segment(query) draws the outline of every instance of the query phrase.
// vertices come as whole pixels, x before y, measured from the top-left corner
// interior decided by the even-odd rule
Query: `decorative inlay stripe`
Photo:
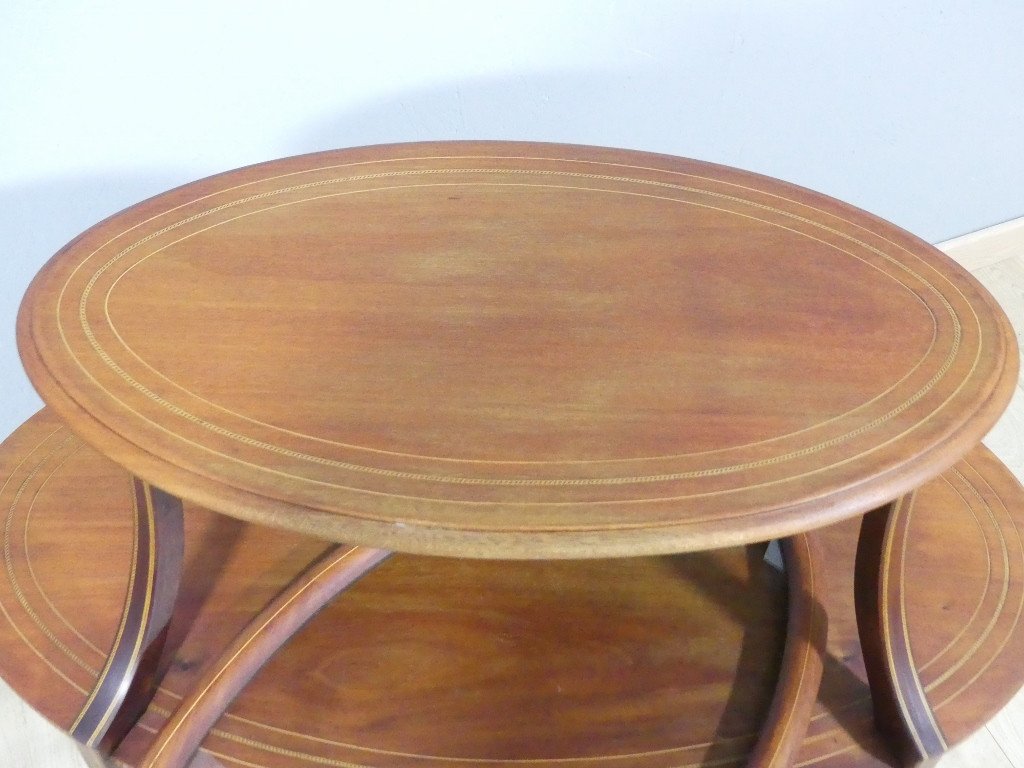
[[[517,760],[457,758],[384,751],[312,736],[230,714],[226,715],[227,721],[238,721],[271,733],[278,733],[301,739],[313,744],[317,743],[369,753],[416,759],[443,761],[452,764],[473,763],[500,765],[531,764],[566,764],[574,762],[587,763],[605,762],[619,758],[626,759],[669,754],[710,746],[708,743],[648,752],[580,758]],[[365,768],[372,764],[331,759],[315,753],[289,749],[252,739],[217,728],[212,734],[225,739],[273,754],[305,761],[310,765],[332,766],[336,768]],[[834,756],[849,751],[853,747],[844,747],[796,764],[805,766],[817,764]],[[816,741],[830,738],[838,731],[832,730],[810,738]],[[215,756],[234,761],[235,759],[217,750],[204,750]],[[830,717],[831,713],[819,712],[813,719],[817,721]],[[175,699],[180,699],[179,695],[162,688],[163,694]],[[170,713],[165,709],[155,705],[154,712],[165,715]],[[55,673],[60,674],[51,664],[47,663]],[[974,481],[967,480],[970,485],[974,485]]]
[[[493,485],[581,485],[653,482],[723,474],[761,466],[809,454],[859,435],[890,419],[917,401],[941,379],[957,355],[961,336],[961,326],[954,310],[942,294],[918,273],[885,253],[842,232],[786,212],[739,198],[667,183],[600,175],[529,169],[511,171],[500,169],[436,169],[419,171],[402,171],[326,180],[262,193],[209,209],[170,225],[132,244],[113,257],[89,279],[79,303],[79,319],[85,334],[97,355],[130,386],[181,417],[237,441],[295,458],[345,469],[401,478],[436,482]],[[846,435],[772,460],[687,473],[618,478],[565,480],[501,479],[451,477],[396,471],[336,461],[285,449],[232,432],[178,408],[147,388],[116,364],[97,340],[86,315],[86,305],[95,284],[103,273],[137,247],[160,235],[212,213],[274,195],[329,184],[394,176],[501,172],[519,175],[552,175],[661,186],[691,193],[711,195],[785,215],[848,239],[900,268],[930,288],[950,315],[954,325],[954,340],[943,366],[924,387],[907,401],[890,412]],[[114,328],[108,311],[110,294],[118,281],[138,264],[168,247],[200,233],[232,221],[274,209],[325,198],[416,187],[453,186],[512,186],[565,189],[650,198],[711,209],[755,220],[803,236],[863,261],[860,257],[835,245],[774,222],[723,208],[667,197],[623,191],[545,184],[497,183],[474,183],[408,185],[348,191],[294,201],[252,211],[205,228],[165,245],[128,267],[109,289],[103,305],[108,325],[130,353],[134,354]],[[477,460],[471,463],[560,463],[612,463],[620,459],[583,462],[484,462]],[[671,458],[701,454],[676,454],[663,456],[643,457],[639,460]],[[338,443],[343,446],[383,453],[390,452]],[[424,458],[455,461],[463,460],[430,456]],[[187,390],[182,390],[201,401],[208,402]],[[911,369],[916,371],[923,359]]]
[[[941,753],[949,749],[920,682],[911,647],[903,591],[900,587],[904,580],[909,535],[907,535],[916,494],[901,497],[893,506],[886,529],[881,568],[881,623],[889,678],[901,712],[905,729],[916,745],[922,758],[936,754],[931,745],[936,742]],[[890,602],[894,596],[898,598],[899,626],[891,621]],[[902,679],[897,668],[897,660],[906,673],[912,687],[908,689],[901,684]],[[893,553],[897,546],[899,571],[894,575],[892,565]],[[921,729],[927,723],[927,729]],[[902,515],[906,520],[899,520]]]
[[[22,545],[29,575],[36,592],[44,602],[51,613],[91,651],[100,657],[106,656],[103,651],[79,631],[53,602],[48,595],[46,590],[37,577],[33,563],[29,537],[31,520],[38,496],[47,483],[65,463],[85,446],[76,438],[73,450],[61,461],[60,465],[52,470],[37,489],[26,513],[23,526]],[[86,665],[85,669],[94,675],[99,673],[93,668]]]
[[[61,670],[43,653],[39,650],[31,640],[27,637],[1,600],[0,609],[8,623],[26,647],[48,667],[51,671],[72,688],[82,694],[86,694],[86,690]],[[59,426],[47,434],[30,450],[21,459],[9,472],[0,486],[0,496],[6,491],[12,481],[30,459],[32,459],[41,448],[56,435],[64,430],[64,426]],[[66,647],[58,644],[57,649],[74,661],[74,654],[70,654]],[[49,631],[45,633],[48,637],[54,633],[47,627]],[[5,522],[5,529],[10,524]]]
[[[986,512],[999,545],[1002,564],[1002,574],[1000,580],[1000,590],[996,607],[989,621],[963,657],[935,679],[925,688],[925,692],[930,692],[954,675],[969,659],[973,657],[991,634],[1003,613],[1010,587],[1010,567],[1007,543],[991,506],[974,485],[955,467],[948,471],[967,487]],[[901,610],[906,614],[906,589],[901,586]],[[905,577],[901,572],[901,584],[906,585]]]
[[[998,493],[988,481],[984,463],[979,470],[969,459],[957,465],[958,479],[986,499],[995,499],[986,503],[994,523],[1008,527],[1004,538],[1011,553],[1011,581],[1016,584],[1018,573],[1024,573],[1024,556],[1017,524],[1005,502],[1006,497]],[[48,432],[6,475],[0,487],[0,495],[8,490],[12,493],[21,486],[25,474],[35,470],[37,480],[40,470],[36,468],[48,462],[57,463],[56,457],[67,441],[61,434],[63,427]],[[266,733],[269,739],[275,733],[296,738],[313,745],[320,744],[361,751],[372,755],[381,751],[291,731],[228,713],[224,724],[243,723]],[[225,739],[280,755],[308,761],[309,765],[343,765],[341,761],[332,761],[313,752],[289,750],[217,728],[216,735]],[[1014,600],[1017,610],[1006,636],[989,656],[986,648],[987,659],[971,679],[935,708],[954,701],[964,690],[974,683],[990,668],[997,656],[1003,654],[1009,639],[1019,626],[1020,604]],[[70,679],[33,645],[33,640],[21,633],[4,606],[0,602],[0,608],[22,642],[57,676],[84,696],[87,692]],[[614,755],[579,758],[580,762],[649,756],[666,755],[709,746],[708,744],[696,744],[684,747],[618,756]],[[441,760],[455,764],[473,762],[473,759],[445,758],[437,756],[380,752],[385,756],[390,754],[427,760]],[[844,748],[799,764],[815,764],[833,755],[848,751]],[[812,736],[807,741],[822,742],[838,731],[833,730]],[[499,764],[516,764],[524,761],[508,760],[488,760],[475,762]],[[836,712],[820,712],[814,717],[814,721],[833,718]],[[573,758],[552,761],[542,760],[532,761],[541,764],[548,762],[555,764],[573,762]],[[175,699],[181,698],[167,689],[160,689],[163,694]],[[57,647],[56,652],[61,656],[67,656],[67,649]],[[39,460],[36,455],[45,448],[46,458]],[[977,658],[980,649],[972,647],[973,658]],[[965,503],[962,514],[973,513]],[[1003,606],[1003,613],[1011,603],[1008,599]],[[845,709],[856,706],[859,702],[853,701]],[[155,706],[154,712],[167,712]],[[366,764],[354,763],[350,765],[372,765],[368,760]],[[22,502],[28,494],[22,491]]]
[[[847,234],[797,215],[739,198],[689,187],[659,182],[593,174],[574,174],[560,171],[485,169],[436,169],[421,171],[407,171],[319,181],[284,189],[266,192],[210,209],[163,228],[129,246],[100,268],[90,281],[80,303],[80,315],[84,331],[105,363],[136,389],[162,406],[195,423],[231,439],[297,459],[347,470],[388,476],[403,479],[462,484],[525,486],[607,485],[668,481],[720,474],[758,467],[808,455],[823,448],[861,434],[889,420],[921,398],[945,375],[957,353],[961,330],[956,313],[943,295],[917,272],[876,248],[868,245]],[[427,175],[443,172],[449,173],[496,172],[520,174],[526,173],[575,176],[631,183],[642,183],[722,197],[744,204],[771,210],[828,231],[860,245],[899,267],[932,289],[954,321],[954,344],[942,367],[925,386],[902,405],[848,434],[802,450],[758,462],[691,472],[629,477],[603,478],[500,478],[454,477],[424,473],[404,472],[337,461],[297,451],[293,451],[225,429],[193,415],[161,398],[133,379],[114,362],[98,343],[84,315],[85,301],[100,275],[133,249],[157,235],[218,210],[287,191],[363,178],[416,174]],[[675,202],[686,203],[674,198],[664,198]],[[295,475],[296,479],[309,480]]]
[[[798,702],[802,700],[809,663],[817,651],[813,645],[813,640],[818,637],[819,628],[824,616],[818,609],[820,599],[815,581],[815,571],[820,563],[812,550],[808,534],[802,534],[791,538],[792,547],[801,546],[804,559],[803,567],[807,581],[807,595],[794,596],[793,593],[799,585],[793,575],[789,577],[789,599],[791,607],[795,600],[806,600],[810,617],[807,627],[808,642],[802,644],[803,653],[800,658],[798,680],[791,700]],[[787,709],[785,719],[777,732],[785,735],[789,730],[797,707],[791,706]],[[765,766],[776,766],[776,760],[785,742],[785,738],[779,738]],[[797,571],[796,562],[786,564],[787,570]],[[798,724],[802,727],[809,725],[810,717],[805,722]],[[791,640],[789,631],[787,627],[787,647]],[[820,687],[821,675],[817,674],[817,680]],[[780,685],[784,682],[780,679],[775,685]],[[798,753],[798,749],[793,751],[793,757]],[[786,671],[783,665],[780,675]],[[813,693],[817,696],[817,687]]]
[[[986,569],[986,582],[970,618],[951,640],[927,662],[922,663],[918,670],[921,674],[941,660],[944,655],[949,652],[974,624],[980,614],[990,587],[992,574],[992,559],[990,550],[986,545],[985,549]],[[949,471],[938,478],[935,482],[940,481],[946,486],[960,499],[964,506],[970,513],[980,532],[983,542],[987,545],[985,530],[975,510],[961,490],[948,479]],[[929,685],[925,690],[931,690]]]
[[[18,603],[38,629],[75,664],[92,675],[97,675],[96,670],[73,651],[45,624],[29,603],[19,582],[14,567],[11,530],[15,514],[27,489],[41,471],[50,458],[59,454],[76,441],[73,436],[68,435],[49,453],[41,457],[22,482],[14,495],[5,519],[4,536],[4,560],[6,573]],[[49,476],[58,471],[70,456],[65,456],[57,465],[49,470]]]
[[[1006,647],[1020,623],[1021,618],[1024,613],[1024,590],[1022,590],[1010,628],[1003,639],[993,651],[989,659],[971,678],[964,682],[944,699],[934,706],[935,711],[951,702],[965,690],[976,682],[989,668]],[[1024,542],[1021,537],[1020,529],[1015,518],[1012,514],[1006,514],[1007,520],[1012,529],[1018,555],[1017,562],[1019,569],[1018,574],[1024,574]],[[975,470],[975,472],[990,492],[998,498],[985,476]],[[1020,586],[1021,575],[1013,582]],[[973,468],[967,461],[967,467]]]
[[[143,651],[143,644],[148,626],[148,617],[152,607],[152,594],[156,565],[156,550],[154,509],[150,490],[147,485],[143,494],[144,516],[139,507],[138,493],[133,493],[133,539],[130,575],[120,622],[107,662],[95,683],[77,718],[69,730],[88,746],[97,746],[124,699],[122,695],[109,695],[111,676],[115,671],[123,675],[126,669],[133,674]],[[129,629],[140,588],[143,596],[140,616],[134,626],[135,636],[128,645],[124,639]],[[140,586],[138,568],[141,561],[145,567],[144,581]],[[106,694],[106,701],[96,706],[100,693]],[[83,726],[88,732],[77,733]],[[145,550],[145,561],[139,559]]]
[[[318,443],[384,455],[428,459],[433,461],[471,464],[530,465],[579,465],[621,463],[681,458],[722,453],[774,442],[817,429],[851,415],[886,396],[918,370],[934,348],[939,331],[934,312],[920,296],[893,276],[859,256],[832,243],[769,220],[719,207],[673,198],[624,191],[548,184],[457,182],[394,186],[334,193],[278,204],[239,215],[196,231],[146,254],[129,266],[111,283],[104,297],[103,309],[107,327],[128,354],[161,379],[190,397],[219,411],[251,423]],[[932,337],[925,353],[897,382],[859,406],[811,426],[761,441],[723,448],[689,453],[607,459],[545,461],[539,460],[496,460],[455,458],[386,450],[331,440],[287,429],[240,414],[210,401],[176,383],[150,365],[129,346],[113,324],[109,311],[110,297],[120,281],[135,268],[153,256],[194,236],[238,220],[272,210],[335,197],[404,189],[438,187],[444,186],[519,187],[550,189],[565,189],[654,199],[718,211],[745,218],[796,234],[854,258],[892,280],[908,291],[930,315],[933,327]],[[91,345],[105,363],[134,389],[187,420],[239,441],[277,452],[287,451],[282,448],[234,433],[176,407],[137,381],[114,361],[96,339],[85,313],[85,304],[94,286],[91,279],[80,302],[79,317]],[[946,305],[954,320],[954,344],[944,367],[926,387],[932,388],[955,358],[960,339],[960,327],[951,306]],[[132,249],[134,245],[128,247],[100,269],[102,273]],[[882,418],[886,421],[920,398],[916,397]],[[364,472],[373,469],[359,465],[344,464],[344,468]],[[850,435],[856,436],[873,427],[869,423]],[[295,458],[309,459],[306,453],[291,452]],[[908,268],[909,273],[931,287],[923,278]],[[877,250],[876,253],[894,263],[900,263]],[[833,445],[834,441],[820,444],[819,449]],[[454,482],[442,477],[441,482]]]

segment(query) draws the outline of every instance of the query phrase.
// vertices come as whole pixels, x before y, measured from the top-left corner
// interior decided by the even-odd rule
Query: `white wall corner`
[[[974,271],[1016,256],[1024,255],[1024,216],[938,243],[936,247],[945,252],[969,271]]]

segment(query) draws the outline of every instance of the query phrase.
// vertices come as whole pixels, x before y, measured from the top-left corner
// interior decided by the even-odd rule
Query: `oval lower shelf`
[[[322,611],[260,672],[203,743],[206,763],[267,768],[415,766],[604,768],[742,765],[771,700],[785,629],[785,578],[765,563],[759,546],[677,556],[585,561],[481,561],[396,555]],[[72,436],[54,416],[43,410],[0,446],[5,570],[0,582],[0,673],[23,698],[63,728],[75,719],[113,641],[127,580],[132,546],[132,491],[128,474]],[[918,492],[907,520],[912,544],[900,577],[915,666],[940,725],[951,743],[961,740],[1004,705],[1024,681],[1018,660],[1024,648],[1019,619],[1024,605],[1024,556],[1019,529],[1024,520],[1024,490],[993,455],[981,448]],[[177,656],[152,706],[118,751],[118,759],[132,766],[206,661],[215,658],[247,620],[327,545],[312,538],[251,525],[192,507],[186,509],[186,573],[171,630]],[[886,765],[886,752],[874,733],[852,607],[852,575],[858,521],[848,521],[817,533],[827,554],[829,652],[817,708],[796,765],[832,767]]]

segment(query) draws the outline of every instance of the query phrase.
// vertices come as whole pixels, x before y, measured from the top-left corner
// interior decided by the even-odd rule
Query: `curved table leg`
[[[913,498],[912,494],[864,515],[859,536],[855,571],[855,599],[858,630],[873,703],[875,724],[903,764],[909,766],[930,765],[948,749],[947,744],[928,703],[914,665],[900,593],[900,580],[907,543],[907,513]]]
[[[169,654],[164,654],[167,629],[177,596],[183,553],[183,530],[182,507],[180,500],[135,478],[135,532],[132,567],[122,618],[108,659],[81,711],[70,730],[72,736],[85,745],[111,752],[146,708],[166,667]]]
[[[824,609],[822,562],[813,533],[794,536],[781,542],[789,589],[786,643],[779,677],[767,720],[747,764],[749,768],[781,768],[791,765],[803,741],[816,702],[822,675],[827,639],[827,616]]]
[[[179,768],[186,765],[198,749],[201,741],[237,695],[274,653],[330,600],[389,556],[391,552],[371,548],[338,545],[313,564],[256,616],[212,666],[203,675],[192,693],[187,696],[164,726],[140,764],[140,768]]]

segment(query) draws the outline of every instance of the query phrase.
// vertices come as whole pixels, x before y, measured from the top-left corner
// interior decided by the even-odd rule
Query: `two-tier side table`
[[[1018,350],[1005,315],[973,278],[930,245],[860,209],[782,182],[708,163],[630,151],[544,144],[478,142],[398,145],[319,153],[236,170],[153,197],[91,228],[55,255],[30,286],[18,319],[18,343],[27,372],[48,406],[2,447],[5,560],[0,638],[11,684],[74,735],[131,765],[179,766],[196,757],[229,766],[499,766],[870,765],[927,763],[986,719],[1024,680],[1011,658],[1020,641],[1023,492],[979,442],[1003,411],[1017,382]],[[767,541],[781,540],[784,576],[763,561]]]

